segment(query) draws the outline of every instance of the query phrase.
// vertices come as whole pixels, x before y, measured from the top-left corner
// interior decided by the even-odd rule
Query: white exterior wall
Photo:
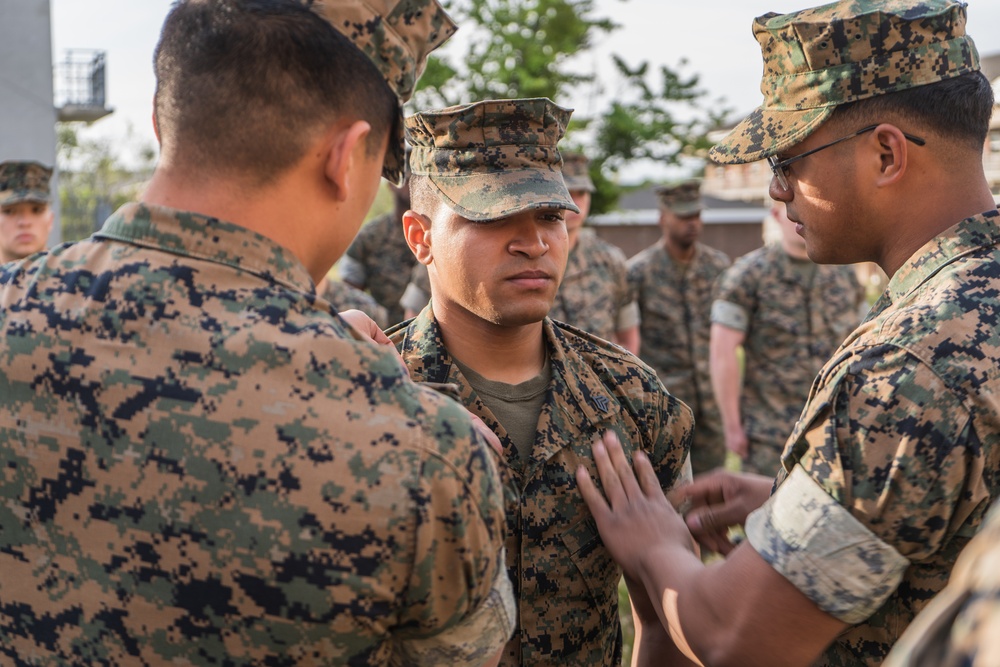
[[[53,71],[50,0],[0,0],[0,161],[11,159],[35,160],[54,167],[56,158],[56,143],[55,126],[57,115],[53,98]],[[53,196],[52,204],[56,212],[56,219],[49,243],[57,243],[61,238],[58,214],[58,196]],[[52,181],[52,194],[58,193],[57,176]]]

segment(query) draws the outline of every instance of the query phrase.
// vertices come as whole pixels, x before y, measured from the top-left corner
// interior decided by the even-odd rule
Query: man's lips
[[[553,279],[552,275],[542,270],[529,270],[517,273],[507,278],[507,280],[523,287],[535,288],[547,286]]]

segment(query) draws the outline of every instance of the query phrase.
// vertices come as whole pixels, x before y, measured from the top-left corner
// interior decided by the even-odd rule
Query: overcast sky
[[[610,75],[609,54],[620,53],[631,65],[646,59],[654,65],[677,66],[681,60],[688,61],[682,72],[698,75],[711,100],[722,97],[742,114],[760,104],[761,55],[750,28],[753,17],[770,11],[789,12],[811,4],[806,0],[596,0],[597,16],[608,16],[623,26],[612,35],[602,38],[596,49],[576,63],[576,70]],[[171,0],[51,0],[54,59],[58,61],[66,48],[105,49],[108,63],[108,104],[116,109],[113,115],[96,123],[90,131],[95,136],[124,137],[129,124],[140,139],[154,143],[150,119],[154,85],[151,58],[162,22],[171,4]],[[983,56],[1000,52],[1000,0],[969,0],[969,31]],[[589,114],[604,105],[592,99],[592,91],[583,90],[572,99],[557,102],[577,108],[579,114]]]

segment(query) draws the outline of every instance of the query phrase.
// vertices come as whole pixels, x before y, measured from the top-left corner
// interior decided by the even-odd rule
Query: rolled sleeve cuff
[[[743,307],[728,301],[720,300],[715,300],[712,305],[711,310],[711,322],[714,324],[720,324],[735,330],[743,332],[747,331],[749,320],[747,312]]]
[[[639,307],[637,302],[633,301],[618,311],[615,331],[622,331],[639,326],[641,320]]]
[[[831,497],[799,466],[795,466],[787,479],[764,505],[749,516],[745,526],[748,541],[769,564],[826,613],[848,624],[856,624],[870,617],[898,587],[909,560],[877,537]]]
[[[438,634],[428,637],[404,639],[401,643],[398,665],[481,665],[496,654],[512,636],[516,623],[516,607],[511,584],[507,576],[506,568],[501,566],[505,559],[501,558],[499,568],[491,590],[481,605],[455,625]]]
[[[338,269],[342,280],[356,286],[363,286],[367,285],[367,279],[366,270],[363,264],[357,260],[347,255],[343,255],[338,264]]]

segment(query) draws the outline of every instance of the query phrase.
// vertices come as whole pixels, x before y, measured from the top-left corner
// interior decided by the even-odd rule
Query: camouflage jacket
[[[992,667],[1000,663],[1000,586],[1000,506],[995,503],[982,528],[961,554],[944,591],[933,599],[909,627],[890,654],[883,667],[940,667],[947,666]]]
[[[386,309],[390,325],[404,320],[400,299],[409,281],[412,268],[417,262],[406,242],[401,221],[394,213],[388,213],[371,220],[364,225],[339,262],[339,270],[343,280],[369,291],[378,303]]]
[[[581,230],[576,244],[570,253],[565,272],[549,317],[571,325],[606,340],[612,341],[616,332],[638,325],[638,312],[628,288],[625,256],[621,250],[597,237],[591,230]]]
[[[641,315],[641,358],[656,370],[668,391],[692,407],[698,415],[707,411],[719,418],[716,410],[705,410],[714,404],[709,368],[710,313],[714,286],[719,276],[730,263],[729,257],[720,251],[699,243],[692,261],[686,264],[673,260],[667,252],[662,240],[633,256],[628,263],[628,279]]]
[[[748,438],[781,448],[805,403],[813,377],[859,322],[864,295],[853,269],[848,266],[816,265],[810,284],[802,284],[793,259],[777,244],[760,248],[738,259],[720,278],[712,311],[712,321],[744,332],[745,370],[740,403],[741,415]]]
[[[437,664],[480,661],[504,645],[513,629],[513,596],[505,573],[503,494],[492,457],[459,404],[408,381],[393,354],[351,337],[349,328],[316,296],[305,268],[281,246],[240,226],[190,213],[131,204],[113,215],[93,238],[0,268],[0,638],[0,664],[187,665]]]
[[[879,665],[906,626],[934,595],[943,589],[959,553],[979,527],[992,499],[997,497],[1000,468],[1000,417],[995,404],[1000,391],[1000,276],[996,270],[1000,259],[1000,215],[994,211],[962,221],[925,245],[894,276],[867,318],[823,367],[785,449],[774,496],[747,521],[747,537],[760,554],[823,610],[855,626],[837,637],[819,665]]]
[[[372,295],[339,280],[327,279],[321,283],[323,289],[319,296],[334,306],[337,311],[356,309],[368,315],[381,328],[386,328],[390,325],[387,310],[375,300]]]
[[[463,403],[496,432],[504,446],[504,458],[498,458],[501,473],[513,488],[507,501],[507,565],[518,602],[518,630],[507,646],[502,665],[560,666],[581,665],[619,667],[623,640],[618,615],[618,583],[622,574],[603,546],[593,520],[577,488],[574,471],[581,464],[596,473],[590,450],[594,437],[610,428],[616,430],[629,453],[638,447],[647,452],[665,489],[681,480],[691,435],[692,417],[689,409],[664,391],[654,373],[624,350],[579,330],[545,319],[544,327],[553,377],[539,421],[537,439],[523,470],[506,464],[517,457],[505,431],[471,388],[443,346],[440,330],[429,305],[412,322],[387,332],[400,351],[414,380],[457,385]]]

